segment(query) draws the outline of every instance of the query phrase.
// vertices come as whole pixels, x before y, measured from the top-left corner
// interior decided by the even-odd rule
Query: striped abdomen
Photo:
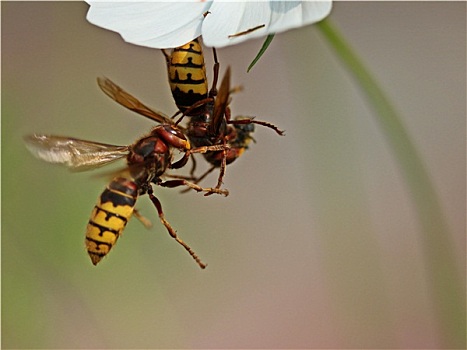
[[[208,97],[208,85],[202,48],[197,38],[196,39],[180,47],[174,49],[168,61],[168,71],[170,87],[175,101],[179,109],[183,111],[195,103]]]
[[[122,178],[115,178],[106,188],[99,198],[97,205],[93,209],[87,228],[85,242],[88,253],[94,266],[106,255],[115,244],[133,213],[138,194],[138,188],[137,184],[130,180]]]

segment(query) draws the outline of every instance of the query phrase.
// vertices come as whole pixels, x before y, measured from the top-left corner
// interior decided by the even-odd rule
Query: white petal
[[[115,2],[87,1],[91,5],[87,15],[87,20],[96,25],[119,33],[125,41],[138,45],[156,48],[170,48],[180,46],[192,40],[201,34],[201,25],[204,18],[203,14],[210,8],[212,2]]]
[[[249,1],[237,2],[228,2],[215,0],[209,10],[210,13],[206,16],[202,26],[203,43],[208,46],[221,47],[238,43],[253,38],[261,37],[269,34],[282,32],[294,28],[296,28],[317,22],[324,18],[330,13],[332,5],[332,0],[318,1],[271,1],[253,2]],[[263,27],[240,36],[231,36],[243,32],[263,25]]]

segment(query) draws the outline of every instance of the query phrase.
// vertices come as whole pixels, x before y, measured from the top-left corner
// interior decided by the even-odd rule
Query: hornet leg
[[[153,192],[152,187],[149,187],[148,194],[150,198],[157,210],[161,222],[165,226],[171,237],[175,239],[180,245],[181,244],[203,270],[207,265],[203,263],[193,250],[182,240],[177,236],[176,232],[165,218],[162,208],[161,204],[157,197],[154,196]]]

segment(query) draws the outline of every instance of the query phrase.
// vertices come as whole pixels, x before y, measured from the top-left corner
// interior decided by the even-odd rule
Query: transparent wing
[[[37,158],[50,163],[62,164],[75,171],[83,171],[88,170],[102,166],[114,161],[125,157],[129,151],[129,146],[119,146],[111,145],[89,141],[66,137],[47,135],[38,135],[28,135],[24,137],[25,144],[29,151]]]
[[[116,84],[109,79],[104,77],[97,78],[99,87],[101,88],[103,92],[115,101],[126,108],[151,119],[159,123],[168,124],[174,124],[173,120],[164,114],[156,111],[148,107],[141,102],[136,98],[129,93],[124,90]]]

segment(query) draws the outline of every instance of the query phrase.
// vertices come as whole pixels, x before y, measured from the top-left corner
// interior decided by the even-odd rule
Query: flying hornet
[[[219,74],[219,65],[216,52],[213,47],[214,61],[214,72],[212,88],[209,90],[202,47],[198,38],[180,47],[174,48],[170,54],[163,50],[162,51],[166,59],[169,82],[174,100],[182,115],[175,124],[178,125],[185,116],[190,117],[186,134],[195,147],[201,147],[217,145],[226,145],[230,147],[219,151],[210,151],[203,154],[204,158],[211,164],[211,168],[200,177],[193,177],[196,162],[191,172],[193,180],[196,184],[216,168],[221,168],[215,189],[220,189],[225,172],[226,165],[231,163],[241,156],[248,147],[249,143],[254,140],[251,135],[254,131],[254,124],[262,125],[270,128],[280,135],[285,134],[275,126],[267,122],[255,120],[251,117],[237,117],[231,120],[231,113],[228,105],[231,91],[230,84],[230,67],[228,67],[220,85],[219,92],[216,88]]]
[[[122,146],[113,145],[67,137],[48,135],[29,135],[24,138],[27,147],[34,156],[46,162],[64,165],[75,171],[91,170],[106,165],[119,159],[126,158],[127,167],[115,177],[99,197],[87,225],[85,241],[86,248],[93,264],[97,265],[116,243],[130,218],[134,215],[149,227],[149,221],[140,215],[135,206],[138,196],[147,194],[156,208],[160,220],[172,238],[185,248],[202,269],[206,266],[186,243],[177,236],[176,232],[165,218],[160,201],[154,194],[152,185],[171,187],[186,186],[196,191],[227,195],[228,191],[212,188],[203,188],[184,179],[175,179],[163,181],[161,177],[170,169],[179,169],[186,164],[191,154],[229,149],[223,145],[192,148],[188,139],[169,117],[146,106],[134,97],[128,94],[107,78],[98,78],[98,84],[105,93],[120,104],[159,123],[150,132],[130,145]],[[183,156],[174,163],[173,150],[183,151]]]

